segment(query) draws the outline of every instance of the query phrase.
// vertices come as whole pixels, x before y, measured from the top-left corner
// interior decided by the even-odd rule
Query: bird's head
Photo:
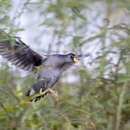
[[[72,53],[70,53],[66,55],[66,61],[71,63],[75,63],[79,61],[78,57],[74,54]]]

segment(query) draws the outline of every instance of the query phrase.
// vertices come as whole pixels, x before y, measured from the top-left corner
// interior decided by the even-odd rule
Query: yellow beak
[[[78,62],[79,61],[77,57],[75,56],[74,55],[73,60],[74,62]]]

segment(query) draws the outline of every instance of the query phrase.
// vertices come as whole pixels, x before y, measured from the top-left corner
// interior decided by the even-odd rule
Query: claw
[[[53,89],[48,88],[48,90],[51,94],[55,102],[55,105],[58,101],[58,95],[57,91],[51,90]]]
[[[48,93],[50,93],[52,95],[54,102],[55,106],[57,104],[58,100],[58,95],[57,91],[55,91],[50,88],[47,89],[43,91],[43,89],[41,88],[39,93],[41,94],[39,95],[44,95]]]
[[[39,95],[43,95],[49,92],[47,88],[44,92],[42,88],[41,88],[39,93],[41,94]]]

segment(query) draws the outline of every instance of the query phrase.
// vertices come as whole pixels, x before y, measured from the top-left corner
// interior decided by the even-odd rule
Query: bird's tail
[[[32,88],[32,90],[28,90],[26,94],[24,95],[29,96],[33,98],[30,98],[30,102],[36,102],[40,100],[41,98],[45,96],[45,95],[38,96],[34,97],[32,97],[36,95],[34,94],[35,95],[31,95],[32,91],[34,91]]]
[[[32,102],[37,102],[38,101],[46,95],[46,94],[48,94],[43,92],[47,89],[46,85],[47,87],[47,82],[45,80],[41,80],[43,81],[40,81],[32,86],[32,89],[27,91],[25,95],[28,96],[33,97],[29,100]],[[44,93],[45,94],[40,95],[41,89],[43,94]]]

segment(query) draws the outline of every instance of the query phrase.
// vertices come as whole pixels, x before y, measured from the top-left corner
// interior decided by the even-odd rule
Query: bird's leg
[[[41,94],[39,95],[44,95],[48,93],[49,91],[47,88],[44,92],[43,89],[44,88],[41,88],[39,93]]]
[[[52,95],[54,101],[54,105],[56,105],[58,101],[58,95],[57,91],[55,91],[50,88],[48,88],[48,92]]]
[[[52,95],[55,105],[58,101],[58,95],[57,91],[55,91],[50,88],[49,88],[44,91],[43,91],[41,87],[40,91],[40,95],[43,95],[49,93]]]
[[[55,91],[49,88],[49,91],[56,100],[58,101],[58,95],[57,91]]]

